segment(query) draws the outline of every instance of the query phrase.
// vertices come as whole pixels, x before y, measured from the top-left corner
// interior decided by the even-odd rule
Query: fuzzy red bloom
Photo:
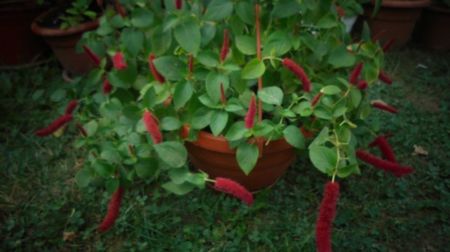
[[[176,9],[181,9],[183,4],[183,1],[181,0],[175,0],[175,3]]]
[[[79,123],[77,123],[76,126],[77,130],[78,129],[80,133],[83,137],[87,137],[88,135],[86,131],[83,126]]]
[[[253,196],[251,192],[250,192],[244,187],[238,183],[230,179],[218,177],[215,180],[214,189],[231,195],[239,199],[245,203],[249,206],[253,204]]]
[[[122,70],[127,68],[127,64],[125,60],[124,55],[122,52],[116,52],[112,59],[113,64],[114,68],[118,70]]]
[[[336,10],[339,17],[344,17],[346,13],[345,12],[345,11],[342,7],[338,6],[336,6]]]
[[[368,86],[368,83],[364,80],[359,80],[357,84],[357,88],[361,90],[365,90]]]
[[[154,143],[157,144],[161,143],[163,139],[162,133],[161,132],[159,128],[159,125],[155,117],[151,112],[147,111],[145,111],[143,116],[143,120],[146,128],[148,132],[151,136]]]
[[[323,93],[321,92],[320,92],[314,96],[311,103],[312,107],[313,107],[319,102],[321,97],[322,97]]]
[[[76,100],[71,100],[66,107],[65,112],[65,114],[72,114],[74,110],[75,110],[78,105],[78,101]]]
[[[311,131],[306,129],[302,126],[300,129],[305,138],[313,138],[315,134],[313,134],[315,133]]]
[[[221,83],[220,88],[220,95],[222,96],[220,96],[222,104],[224,104],[224,106],[227,102],[227,98],[226,97],[224,88],[223,83]]]
[[[55,120],[48,126],[35,132],[36,135],[40,137],[44,137],[49,135],[55,132],[62,127],[67,123],[71,121],[73,117],[72,116],[71,114],[66,114],[62,116],[61,116]]]
[[[349,82],[354,85],[357,85],[358,79],[364,66],[362,62],[358,64],[357,64],[352,71],[352,72],[349,78]]]
[[[247,113],[245,117],[245,126],[248,130],[249,129],[253,128],[254,124],[254,121],[256,113],[256,100],[254,95],[253,95],[250,101]]]
[[[293,60],[286,58],[284,59],[283,60],[283,64],[285,67],[296,75],[298,79],[300,79],[303,85],[303,88],[305,92],[310,92],[312,88],[311,83],[307,76],[302,67],[296,64]]]
[[[399,177],[406,175],[413,172],[415,170],[411,167],[405,166],[401,166],[401,165],[394,162],[389,161],[381,159],[374,155],[365,151],[361,150],[357,150],[356,152],[356,156],[361,160],[374,166],[378,168],[392,173],[394,176]]]
[[[109,230],[114,224],[119,215],[120,208],[122,199],[123,198],[124,190],[122,187],[119,187],[113,194],[108,205],[108,208],[107,213],[102,222],[97,228],[99,232],[105,232]]]
[[[181,139],[185,139],[189,137],[190,129],[190,125],[188,124],[183,124],[183,125],[180,131],[180,135]]]
[[[220,60],[223,62],[226,58],[228,54],[229,50],[229,34],[227,29],[225,29],[223,33],[223,42],[220,55]]]
[[[88,47],[85,45],[83,45],[83,49],[84,51],[95,65],[98,66],[99,66],[101,61],[99,57]]]
[[[103,82],[103,84],[102,88],[103,92],[106,96],[108,94],[112,91],[112,86],[107,78],[105,78]]]
[[[188,70],[189,74],[192,74],[194,70],[194,59],[192,55],[193,54],[190,54],[188,60]]]
[[[394,44],[395,40],[396,39],[392,38],[386,42],[383,46],[382,49],[384,53],[385,53],[390,49],[393,44]]]
[[[396,162],[396,158],[391,146],[389,144],[385,136],[381,135],[382,136],[379,136],[369,144],[370,147],[377,146],[383,154],[383,155],[387,160],[392,162]]]
[[[393,82],[391,78],[383,71],[380,71],[379,76],[378,75],[379,80],[380,80],[389,85],[391,85]]]
[[[394,107],[390,105],[385,103],[385,102],[378,100],[371,102],[372,106],[378,109],[386,111],[392,113],[398,113],[398,110]]]
[[[159,73],[154,64],[155,55],[152,53],[151,53],[148,58],[148,62],[150,70],[155,80],[156,80],[161,83],[161,84],[165,82],[165,78]]]
[[[332,252],[331,240],[331,236],[332,226],[335,216],[336,212],[336,207],[339,196],[340,185],[336,182],[328,182],[325,186],[324,195],[322,200],[320,206],[319,214],[316,223],[316,247],[318,252]]]
[[[114,6],[116,10],[119,14],[120,16],[125,17],[127,14],[126,10],[124,6],[120,4],[119,0],[115,0],[114,2]]]

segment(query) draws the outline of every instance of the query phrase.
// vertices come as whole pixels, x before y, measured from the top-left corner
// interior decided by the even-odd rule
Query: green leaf
[[[90,183],[92,179],[91,178],[90,171],[86,168],[82,168],[82,169],[78,171],[75,177],[76,183],[77,183],[79,187],[84,188],[82,187],[87,187]]]
[[[112,148],[108,148],[108,149],[102,151],[100,155],[101,158],[109,162],[110,163],[120,163],[121,159],[121,157],[117,150],[116,150]]]
[[[360,91],[358,89],[354,88],[353,87],[350,91],[350,99],[351,105],[353,108],[357,108],[359,105],[362,99],[362,95]]]
[[[336,166],[337,160],[337,154],[335,149],[330,148],[323,146],[315,146],[309,149],[309,156],[311,161],[316,168],[320,171],[326,174],[331,174]]]
[[[239,121],[235,123],[234,123],[227,132],[225,137],[226,137],[228,141],[234,141],[242,139],[247,131],[246,127],[245,129],[245,124],[243,121]]]
[[[250,36],[246,35],[236,36],[236,46],[240,52],[241,52],[246,55],[255,55],[256,53],[256,41],[255,37]]]
[[[286,141],[291,145],[299,149],[304,149],[305,147],[305,142],[303,134],[302,134],[300,129],[297,126],[291,125],[284,129],[283,134]]]
[[[135,166],[136,173],[140,178],[147,179],[152,177],[157,173],[158,169],[158,160],[153,158],[146,158],[139,160],[139,161]]]
[[[197,61],[205,66],[210,67],[215,67],[219,65],[219,56],[211,52],[204,52],[204,51],[199,53],[196,59]]]
[[[247,175],[249,175],[251,171],[252,171],[256,164],[258,159],[259,153],[258,147],[255,145],[244,142],[238,146],[236,153],[236,159],[242,171]]]
[[[202,129],[208,126],[211,122],[212,112],[214,112],[210,110],[205,108],[199,108],[194,114],[192,120],[191,125],[193,129]]]
[[[321,92],[327,95],[333,95],[337,94],[341,92],[341,89],[338,87],[333,85],[329,85],[324,87],[321,89]]]
[[[293,107],[292,111],[293,111],[303,117],[307,117],[311,115],[313,112],[313,110],[310,102],[304,101],[305,102],[300,102],[300,103]]]
[[[138,8],[134,9],[131,15],[131,22],[133,26],[140,28],[145,28],[150,26],[153,22],[154,17],[152,12],[144,8]]]
[[[338,22],[337,22],[335,17],[332,13],[328,13],[322,17],[318,22],[316,25],[319,28],[325,29],[329,29],[334,27],[337,26]]]
[[[321,131],[313,141],[310,145],[309,148],[311,148],[315,146],[321,145],[328,141],[329,139],[329,129],[328,127],[324,127]]]
[[[344,46],[342,46],[333,50],[330,54],[328,59],[328,63],[332,65],[335,69],[336,68],[350,67],[354,65],[356,60],[355,56],[349,52],[348,52]]]
[[[241,73],[241,77],[244,79],[256,79],[260,77],[264,74],[266,68],[263,62],[255,58],[248,62],[244,68]]]
[[[177,195],[184,195],[192,191],[195,187],[195,186],[187,182],[182,184],[176,184],[172,182],[168,182],[162,185],[162,187],[166,190]]]
[[[345,178],[354,173],[358,173],[359,169],[357,164],[352,164],[354,165],[349,165],[344,167],[340,167],[337,172],[337,176],[341,178]]]
[[[327,120],[331,120],[333,118],[333,114],[329,111],[323,107],[316,107],[313,112],[315,116],[321,119]]]
[[[183,73],[186,71],[185,66],[177,57],[173,56],[163,56],[158,58],[157,58],[153,61],[157,69],[166,79],[175,81],[180,80],[183,78]]]
[[[265,103],[273,105],[281,105],[283,100],[283,92],[280,87],[274,86],[270,86],[272,87],[266,87],[259,91],[258,92],[258,97]]]
[[[212,40],[214,37],[216,33],[216,28],[215,24],[207,23],[205,23],[201,28],[201,45],[204,46],[208,45]]]
[[[131,87],[136,80],[137,76],[137,70],[135,66],[136,65],[133,65],[129,64],[127,68],[122,70],[113,70],[108,73],[108,79],[113,86],[116,87],[127,89]]]
[[[181,184],[185,182],[189,176],[190,174],[189,170],[185,167],[181,167],[183,168],[175,169],[171,169],[169,172],[169,176],[172,182],[176,184]]]
[[[184,83],[182,82],[177,84],[175,88],[173,99],[175,109],[179,109],[183,107],[190,100],[192,96],[194,91],[191,83],[189,81]]]
[[[219,102],[221,94],[220,87],[221,83],[223,86],[225,91],[228,89],[229,85],[229,79],[227,75],[225,75],[212,71],[207,75],[206,80],[206,90],[208,94],[208,95],[214,103],[215,103]]]
[[[228,121],[229,116],[227,112],[223,111],[215,111],[212,116],[210,126],[213,135],[217,136],[221,134],[223,130],[226,126]]]
[[[176,168],[182,167],[185,164],[187,160],[187,152],[183,144],[179,143],[181,142],[167,141],[169,142],[164,142],[153,146],[160,159],[170,166]]]
[[[115,170],[113,166],[109,164],[104,161],[97,160],[93,163],[93,167],[96,173],[105,178],[113,176]]]
[[[301,9],[301,5],[295,0],[280,0],[274,7],[271,15],[277,18],[285,18],[293,15],[298,13]]]
[[[212,0],[207,7],[206,14],[205,12],[204,19],[207,20],[214,21],[218,21],[226,18],[230,16],[231,16],[233,9],[233,3],[229,0]]]
[[[67,94],[66,90],[63,89],[60,89],[56,90],[56,91],[52,93],[50,97],[51,101],[56,102],[58,102],[62,100],[66,97],[66,92]]]
[[[245,23],[249,25],[254,25],[255,21],[254,7],[251,3],[247,2],[239,1],[236,5],[236,12],[239,18]]]
[[[170,30],[166,31],[165,31],[160,27],[154,31],[151,35],[151,39],[150,40],[152,48],[152,52],[157,56],[162,55],[171,47],[172,41],[172,34]]]
[[[179,129],[182,125],[179,119],[178,119],[174,117],[168,116],[169,117],[164,117],[161,121],[160,126],[162,130],[171,131]]]
[[[195,19],[191,18],[190,19],[178,25],[175,29],[174,34],[175,38],[182,48],[191,53],[195,55],[196,55],[198,51],[200,48],[201,40],[201,36],[200,29]]]
[[[136,56],[143,47],[144,41],[144,34],[140,31],[132,29],[124,29],[121,34],[121,41],[123,45],[123,46],[132,56]]]
[[[98,128],[98,123],[94,120],[92,120],[87,123],[83,125],[83,127],[86,132],[88,136],[92,136],[96,133]]]

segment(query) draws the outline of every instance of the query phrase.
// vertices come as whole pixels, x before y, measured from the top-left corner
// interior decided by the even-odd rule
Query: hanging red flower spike
[[[105,78],[103,82],[103,84],[102,88],[103,92],[106,96],[108,94],[112,91],[112,86],[107,78]]]
[[[378,168],[392,173],[394,176],[399,177],[412,173],[414,170],[412,167],[402,166],[399,164],[389,161],[384,160],[377,157],[376,156],[362,150],[357,150],[356,153],[357,158]]]
[[[365,90],[368,86],[368,83],[364,80],[359,80],[357,86],[357,88],[361,90]]]
[[[83,49],[86,54],[87,54],[90,59],[97,67],[100,66],[101,59],[100,61],[100,59],[88,46],[84,45],[83,44]]]
[[[253,128],[254,124],[254,121],[256,113],[256,100],[254,95],[252,95],[249,105],[247,113],[245,117],[245,126],[248,130],[249,129]]]
[[[382,110],[392,113],[398,113],[398,110],[394,107],[390,105],[385,103],[385,102],[378,100],[371,102],[371,105],[376,108]]]
[[[397,162],[396,159],[395,155],[385,136],[381,135],[382,136],[379,136],[369,144],[370,147],[377,146],[383,154],[384,157],[389,161],[393,162]]]
[[[72,116],[71,114],[66,114],[61,116],[55,120],[48,126],[35,132],[35,136],[36,135],[40,137],[44,137],[50,135],[55,132],[62,127],[67,123],[71,121],[73,117]]]
[[[182,0],[175,0],[175,5],[177,10],[178,8],[178,10],[182,8],[183,2]]]
[[[153,142],[156,144],[158,144],[162,142],[163,138],[162,134],[159,128],[158,122],[156,121],[155,117],[151,112],[147,111],[145,111],[143,117],[143,121],[148,132],[152,138]]]
[[[99,226],[98,229],[99,232],[105,232],[109,230],[114,224],[119,215],[122,198],[123,198],[124,190],[122,187],[119,187],[113,194],[108,205],[108,208],[107,213],[102,222]]]
[[[218,177],[215,180],[214,189],[231,195],[239,199],[245,203],[249,206],[253,204],[253,196],[251,192],[250,192],[244,187],[238,183],[230,179]]]
[[[113,64],[114,68],[118,70],[122,70],[127,68],[127,64],[125,60],[124,55],[122,52],[116,52],[112,59]]]
[[[339,196],[340,185],[336,182],[328,182],[325,186],[324,195],[320,205],[319,214],[316,223],[316,247],[318,252],[332,252],[331,240],[332,226],[335,216],[336,212],[336,207]]]
[[[74,110],[75,110],[78,105],[78,101],[76,100],[71,100],[66,107],[65,112],[65,114],[72,114]]]
[[[152,53],[151,53],[148,58],[148,62],[150,70],[155,80],[156,80],[162,84],[165,82],[165,78],[159,73],[154,64],[155,55]]]
[[[391,85],[393,82],[391,78],[383,71],[380,71],[379,76],[378,75],[379,80],[380,80],[389,85]]]
[[[302,67],[298,65],[292,60],[288,58],[285,58],[283,61],[283,65],[289,70],[295,74],[300,81],[301,79],[301,81],[303,85],[303,90],[306,92],[310,92],[312,88],[311,83],[307,76]]]
[[[222,104],[226,105],[225,104],[227,103],[227,99],[226,97],[224,88],[223,83],[221,83],[220,88],[220,95]]]
[[[229,50],[229,34],[227,29],[226,28],[223,32],[223,42],[220,55],[220,60],[223,62],[226,58],[228,54]]]
[[[392,38],[390,39],[383,45],[382,49],[385,54],[389,49],[390,49],[393,44],[394,44],[395,40],[396,39]]]
[[[357,85],[358,79],[364,66],[362,62],[358,64],[357,64],[353,70],[349,78],[349,82],[354,85]]]
[[[320,92],[314,96],[311,103],[312,107],[315,107],[318,102],[319,102],[321,97],[322,97],[323,93],[321,92]]]

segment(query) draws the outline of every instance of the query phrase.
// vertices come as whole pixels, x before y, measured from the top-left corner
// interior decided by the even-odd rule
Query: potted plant
[[[98,28],[98,20],[97,18],[101,11],[101,7],[94,1],[88,0],[61,1],[57,6],[43,13],[36,18],[31,25],[31,29],[34,33],[43,37],[47,43],[52,49],[55,55],[65,70],[72,74],[79,75],[87,72],[95,66],[89,60],[87,55],[79,50],[76,50],[76,46],[84,32]]]
[[[431,4],[431,0],[378,0],[376,1],[372,1],[366,5],[365,12],[365,18],[369,25],[371,30],[375,37],[383,42],[394,40],[394,47],[402,47],[409,41],[416,23],[420,16],[423,9]]]
[[[123,16],[111,9],[105,12],[97,31],[86,35],[86,39],[95,41],[97,46],[104,46],[108,56],[100,58],[88,48],[89,56],[100,66],[89,74],[78,89],[76,100],[69,103],[65,112],[48,126],[36,132],[37,136],[48,136],[61,130],[73,121],[81,136],[76,142],[76,146],[87,150],[88,155],[76,178],[80,186],[94,185],[104,187],[113,194],[105,217],[98,230],[105,231],[111,227],[118,215],[121,198],[127,188],[140,185],[139,181],[162,183],[162,187],[178,195],[183,195],[196,188],[203,188],[208,185],[238,197],[250,205],[253,200],[251,191],[271,186],[297,156],[309,158],[313,166],[328,179],[317,222],[316,237],[318,251],[331,251],[330,235],[339,192],[338,180],[360,172],[358,159],[398,176],[410,173],[413,169],[397,162],[385,136],[375,137],[371,124],[367,120],[373,107],[392,113],[398,112],[395,108],[380,100],[372,100],[368,93],[381,79],[388,84],[393,83],[383,71],[383,49],[371,39],[367,31],[360,42],[353,43],[332,2],[261,1],[257,4],[251,0],[241,1],[213,0],[206,4],[200,1],[177,1],[139,3],[125,2],[123,7],[128,15]],[[386,157],[380,158],[365,150],[369,144],[380,148]],[[189,166],[190,160],[195,168]]]
[[[421,42],[428,48],[445,51],[450,49],[450,35],[448,27],[450,26],[450,1],[446,0],[440,1],[435,1],[428,7],[424,11],[420,22],[418,26],[418,37]]]

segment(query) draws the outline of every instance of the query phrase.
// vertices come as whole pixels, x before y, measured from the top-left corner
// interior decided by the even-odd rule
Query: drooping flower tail
[[[221,83],[220,88],[220,95],[222,104],[226,105],[225,104],[227,103],[227,99],[226,97],[224,88],[223,83]]]
[[[216,177],[214,185],[214,189],[231,195],[239,199],[245,203],[249,206],[253,204],[253,196],[251,192],[250,192],[244,187],[238,183],[230,179],[220,177]]]
[[[152,138],[153,142],[156,144],[158,144],[162,142],[163,138],[162,134],[159,128],[158,122],[156,120],[154,116],[151,112],[147,111],[145,111],[143,117],[143,121],[148,132]]]
[[[35,132],[36,135],[40,137],[44,137],[49,135],[55,132],[62,127],[67,123],[71,121],[73,117],[72,116],[71,114],[66,114],[61,116],[55,120],[49,125],[45,128],[39,130]]]
[[[116,10],[119,14],[122,18],[123,17],[127,16],[127,12],[125,8],[122,4],[121,5],[119,0],[114,0],[114,6]]]
[[[312,88],[311,85],[311,83],[309,79],[301,66],[297,65],[294,61],[288,58],[284,58],[286,59],[283,59],[283,65],[289,70],[294,73],[297,77],[302,82],[304,91],[306,92],[310,92]]]
[[[71,100],[66,107],[65,112],[65,114],[72,114],[75,109],[76,109],[78,105],[78,101],[76,100]]]
[[[103,82],[102,90],[105,95],[109,94],[112,90],[112,86],[107,78],[105,78]]]
[[[314,96],[311,103],[312,107],[317,106],[315,105],[319,102],[321,97],[322,97],[323,93],[321,92],[320,92]]]
[[[109,230],[114,224],[119,215],[121,203],[123,196],[124,192],[124,188],[120,187],[113,193],[113,194],[108,205],[107,213],[104,218],[102,222],[98,227],[98,231],[101,232],[105,232]]]
[[[386,111],[392,113],[398,113],[398,110],[394,107],[390,105],[385,103],[385,102],[377,100],[378,101],[373,101],[371,102],[372,106],[378,109]]]
[[[254,124],[254,121],[256,113],[256,100],[254,95],[253,95],[250,101],[247,113],[245,117],[245,126],[248,130],[249,129],[253,128]]]
[[[336,207],[339,196],[340,185],[336,182],[328,182],[325,186],[324,195],[322,200],[320,206],[319,214],[316,223],[316,247],[318,252],[331,252],[332,250],[331,242],[332,226],[335,217],[336,211]]]
[[[159,73],[154,64],[155,55],[152,53],[151,53],[148,58],[148,62],[150,70],[155,80],[156,80],[162,84],[165,82],[165,78]]]
[[[98,67],[99,66],[101,61],[100,59],[88,46],[84,45],[83,44],[83,49],[86,54],[87,54],[90,59],[95,65],[96,66]]]
[[[392,38],[390,39],[383,45],[382,49],[385,54],[389,49],[390,49],[393,44],[394,44],[395,40],[396,39]]]
[[[385,160],[381,159],[374,155],[365,151],[361,150],[357,150],[356,153],[357,158],[378,168],[384,170],[388,172],[390,172],[397,177],[400,177],[408,174],[413,172],[415,170],[411,167],[405,166],[401,166],[400,164]]]
[[[178,8],[178,10],[182,8],[183,2],[182,0],[175,0],[175,5],[177,10]]]
[[[227,29],[226,28],[223,32],[223,42],[220,55],[220,60],[223,62],[226,58],[228,54],[229,50],[229,34]]]
[[[389,161],[393,162],[397,162],[396,159],[395,155],[392,148],[389,144],[385,136],[381,135],[382,136],[379,136],[369,144],[370,147],[377,146],[383,154],[384,157]]]
[[[189,137],[190,131],[190,125],[188,124],[183,124],[183,125],[180,130],[180,135],[181,139],[185,139]]]
[[[114,68],[118,70],[122,70],[127,68],[127,64],[125,60],[124,54],[121,52],[116,52],[112,59],[113,64]]]
[[[380,71],[379,76],[378,75],[379,80],[380,80],[389,85],[391,85],[393,82],[391,78],[383,71]]]
[[[354,85],[357,85],[358,83],[358,79],[364,66],[362,62],[360,63],[358,63],[354,68],[349,78],[349,82]]]
[[[365,90],[368,86],[368,83],[364,80],[359,80],[357,86],[357,88],[361,90]]]

